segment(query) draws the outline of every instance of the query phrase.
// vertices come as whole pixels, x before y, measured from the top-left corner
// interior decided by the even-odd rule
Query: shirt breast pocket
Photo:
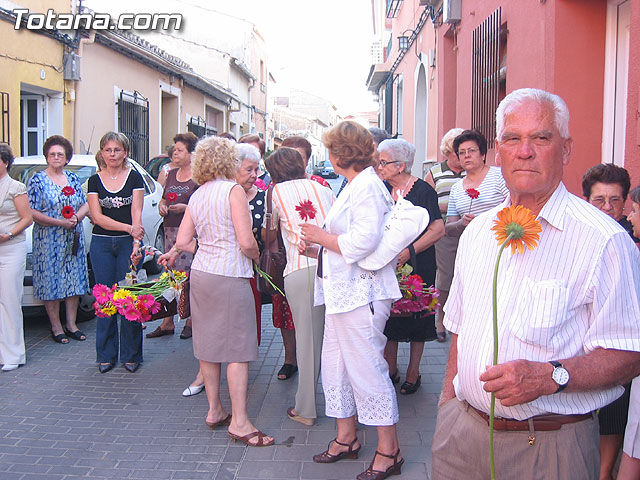
[[[535,281],[525,276],[519,293],[515,310],[516,315],[514,333],[517,338],[526,344],[535,345],[547,350],[552,351],[559,347],[564,341],[561,334],[562,326],[566,320],[569,301],[568,296],[569,290],[565,285],[564,281],[555,279],[540,281]]]

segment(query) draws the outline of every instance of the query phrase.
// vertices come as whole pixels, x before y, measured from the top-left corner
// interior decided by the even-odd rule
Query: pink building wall
[[[631,20],[629,66],[628,89],[626,127],[625,162],[625,168],[630,172],[632,187],[640,185],[640,0],[633,0],[631,7]]]
[[[580,179],[587,169],[601,161],[606,20],[607,2],[602,0],[548,0],[544,3],[515,0],[492,0],[480,2],[462,1],[462,20],[457,26],[455,38],[444,24],[439,30],[438,74],[440,93],[438,104],[438,138],[452,127],[471,127],[472,43],[473,30],[502,5],[502,23],[508,27],[506,93],[522,87],[541,88],[560,95],[567,103],[571,114],[570,130],[575,143],[571,164],[565,170],[564,182],[573,193],[581,194]],[[635,111],[639,104],[640,59],[640,0],[633,0],[632,21],[626,153],[625,166],[631,173],[634,184],[640,184],[640,137]],[[495,154],[492,149],[488,156],[491,163]]]

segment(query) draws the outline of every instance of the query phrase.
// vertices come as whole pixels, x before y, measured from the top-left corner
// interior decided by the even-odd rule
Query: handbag
[[[375,250],[366,257],[357,262],[358,266],[366,270],[373,271],[378,270],[395,260],[399,253],[418,238],[428,226],[430,218],[428,212],[425,208],[413,205],[410,201],[405,199],[402,195],[398,195],[398,199],[390,211],[385,214],[382,229],[382,236],[379,244]]]
[[[284,282],[283,273],[287,262],[286,253],[279,226],[274,234],[271,228],[272,224],[272,193],[273,185],[267,190],[265,220],[266,232],[265,245],[260,256],[260,269],[271,276],[271,281],[284,292]],[[257,284],[258,290],[262,293],[273,295],[278,293],[262,276],[258,275],[257,280]]]
[[[190,315],[189,285],[190,285],[189,278],[183,282],[177,308],[177,312],[179,315],[180,319],[187,319]]]

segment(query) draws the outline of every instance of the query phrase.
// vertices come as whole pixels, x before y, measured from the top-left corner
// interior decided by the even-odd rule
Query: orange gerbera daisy
[[[517,251],[524,254],[525,245],[528,249],[532,250],[537,246],[542,228],[540,224],[530,210],[520,205],[505,208],[497,214],[498,219],[494,221],[494,226],[491,228],[495,233],[500,246],[508,240],[507,246],[511,246],[512,255]]]

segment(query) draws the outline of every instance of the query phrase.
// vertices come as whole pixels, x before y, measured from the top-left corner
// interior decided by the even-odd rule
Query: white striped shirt
[[[543,228],[538,247],[523,254],[513,254],[506,248],[501,258],[498,280],[499,363],[520,359],[542,362],[576,357],[591,352],[597,347],[640,352],[640,254],[627,233],[611,218],[583,200],[569,193],[561,183],[537,216]],[[445,327],[458,335],[458,373],[453,381],[457,397],[488,413],[490,408],[490,394],[484,391],[479,377],[492,362],[493,348],[492,319],[492,277],[499,246],[491,227],[498,211],[511,204],[509,200],[481,215],[468,225],[461,237],[457,254],[454,277],[445,311]],[[521,420],[545,413],[577,414],[590,412],[608,404],[621,395],[622,386],[609,389],[587,392],[563,392],[541,397],[531,402],[513,407],[505,407],[496,401],[496,416]]]
[[[301,223],[310,223],[322,227],[326,216],[335,200],[335,196],[332,190],[315,181],[307,179],[297,179],[279,183],[274,186],[272,200],[272,225],[275,227],[279,221],[287,256],[287,263],[283,275],[285,276],[300,269],[316,265],[316,259],[298,254],[297,246],[301,239]],[[313,219],[302,220],[295,208],[302,202],[307,200],[312,202],[316,212]]]
[[[199,247],[195,255],[191,268],[200,271],[223,276],[249,278],[253,277],[252,261],[240,249],[231,217],[230,194],[232,188],[237,185],[233,180],[218,179],[207,182],[198,188],[189,199],[189,211],[194,223],[198,239]],[[247,215],[250,215],[247,201]]]
[[[465,214],[471,213],[476,216],[503,202],[509,195],[500,167],[490,166],[489,170],[480,185],[474,189],[479,192],[478,198],[472,200],[466,191],[463,185],[463,179],[457,181],[451,188],[447,213],[447,217],[457,216],[461,217]]]

